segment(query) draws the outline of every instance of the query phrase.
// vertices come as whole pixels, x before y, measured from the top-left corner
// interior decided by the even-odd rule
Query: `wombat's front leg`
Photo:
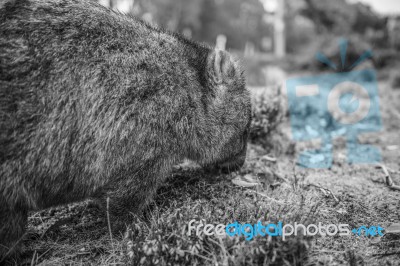
[[[160,163],[161,167],[154,167],[151,169],[143,170],[139,172],[139,176],[131,176],[119,180],[124,180],[121,182],[111,190],[109,190],[101,196],[101,203],[104,209],[107,209],[107,198],[109,199],[108,210],[110,216],[110,220],[114,231],[122,231],[126,229],[126,225],[132,224],[133,219],[133,215],[140,215],[142,211],[148,204],[151,201],[159,186],[165,179],[171,169],[170,164],[166,164]]]
[[[14,210],[8,207],[4,202],[0,200],[0,261],[0,265],[3,265],[5,259],[17,255],[18,247],[21,243],[26,229],[27,221],[27,211],[16,207]]]
[[[107,194],[109,201],[108,207],[108,211],[110,215],[110,222],[112,223],[112,227],[113,231],[124,231],[127,225],[132,224],[134,215],[140,215],[144,209],[152,199],[157,189],[156,186],[150,188],[141,186],[136,190],[119,190]],[[107,199],[105,199],[103,204],[107,204]]]

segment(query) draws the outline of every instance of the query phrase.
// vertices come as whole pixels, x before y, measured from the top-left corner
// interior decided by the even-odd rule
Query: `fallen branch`
[[[385,175],[385,183],[390,189],[395,190],[399,190],[400,192],[400,186],[394,184],[394,183],[386,166],[382,164],[379,164],[375,167],[382,169]]]

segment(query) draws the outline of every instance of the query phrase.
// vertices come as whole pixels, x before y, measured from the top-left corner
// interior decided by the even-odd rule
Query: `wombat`
[[[109,209],[115,220],[126,219],[129,212],[138,213],[152,197],[158,186],[170,172],[173,165],[186,158],[197,162],[204,167],[219,167],[235,170],[244,163],[251,116],[250,96],[246,88],[244,75],[237,61],[228,53],[188,40],[181,36],[149,25],[139,20],[108,9],[93,1],[71,0],[16,0],[3,3],[0,9],[0,194],[0,257],[13,254],[24,235],[28,212],[81,200],[91,197],[104,201],[109,198]]]

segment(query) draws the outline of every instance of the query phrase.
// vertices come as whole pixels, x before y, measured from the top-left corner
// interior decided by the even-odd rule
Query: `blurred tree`
[[[349,3],[345,0],[337,0],[333,1],[329,0],[304,0],[307,6],[302,10],[302,14],[315,22],[318,32],[323,33],[329,32],[335,34],[346,35],[350,33],[359,33],[364,34],[368,28],[376,30],[382,29],[386,27],[386,19],[373,12],[368,5],[361,3],[354,3],[356,4]]]
[[[353,30],[359,33],[365,33],[369,29],[377,30],[381,30],[386,28],[387,20],[387,18],[379,16],[371,9],[371,7],[361,3],[357,3],[353,6],[356,8],[357,16],[356,14],[356,19],[353,25],[352,26]]]
[[[184,28],[189,27],[193,29],[197,29],[200,27],[200,23],[199,18],[201,11],[202,0],[197,1],[177,0],[136,0],[134,4],[133,13],[137,16],[142,17],[151,14],[152,22],[160,25],[172,31],[182,31]]]
[[[353,8],[349,8],[349,4],[344,0],[337,0],[333,1],[325,0],[305,0],[306,7],[302,12],[303,15],[311,19],[315,24],[318,32],[321,33],[330,32],[337,33],[341,32],[343,34],[350,32],[355,20],[356,14],[356,10]]]
[[[197,0],[193,1],[183,0],[135,0],[134,14],[141,17],[150,14],[153,22],[173,31],[185,32],[189,28],[193,39],[214,44],[217,37],[220,34],[227,36],[227,48],[243,49],[247,41],[253,42],[259,50],[261,47],[261,40],[267,34],[271,34],[270,28],[263,19],[265,12],[261,3],[257,0]]]
[[[268,0],[139,0],[97,0],[113,8],[117,8],[119,2],[133,3],[131,13],[151,23],[157,24],[172,31],[180,32],[198,41],[203,41],[215,45],[217,35],[225,35],[227,39],[226,48],[242,50],[246,47],[253,47],[257,51],[270,51],[273,40],[273,14],[268,12],[264,7]],[[357,34],[380,47],[388,43],[388,36],[386,28],[386,19],[379,16],[365,4],[359,3],[352,4],[345,0],[287,0],[285,8],[285,16],[287,47],[288,52],[301,54],[306,50],[315,50],[314,44],[328,36],[344,36],[349,37]]]

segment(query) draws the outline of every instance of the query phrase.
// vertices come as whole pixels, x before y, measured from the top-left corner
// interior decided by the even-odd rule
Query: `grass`
[[[142,219],[137,218],[132,224],[126,236],[120,237],[116,236],[112,244],[107,232],[107,228],[97,229],[104,233],[97,239],[93,239],[94,235],[90,226],[81,232],[71,232],[71,228],[67,226],[57,233],[35,242],[40,245],[39,250],[50,248],[54,249],[41,257],[42,265],[66,264],[80,262],[107,265],[113,263],[119,263],[124,264],[128,262],[134,265],[151,265],[159,263],[161,265],[217,265],[237,265],[250,264],[281,265],[287,263],[291,265],[302,265],[307,257],[310,239],[300,238],[294,238],[284,242],[278,238],[266,238],[258,237],[251,241],[246,241],[244,237],[236,238],[220,238],[216,236],[187,236],[188,222],[193,219],[213,224],[222,223],[226,224],[236,221],[243,223],[257,223],[258,220],[275,222],[280,221],[290,222],[311,220],[316,211],[314,198],[303,194],[301,189],[295,189],[289,184],[272,189],[266,183],[264,191],[271,197],[275,199],[285,194],[285,202],[278,204],[240,187],[235,186],[229,181],[234,176],[213,176],[198,169],[178,172],[174,174],[160,190],[154,202],[148,209]],[[85,233],[92,237],[85,240]],[[80,227],[79,222],[75,227],[75,231]],[[71,234],[75,238],[70,240]]]
[[[215,236],[187,236],[187,229],[189,221],[193,219],[207,223],[215,224],[219,223],[226,224],[236,221],[243,223],[255,223],[259,220],[276,222],[280,220],[285,221],[306,220],[309,209],[314,204],[305,204],[312,200],[302,197],[301,193],[293,192],[289,187],[283,186],[274,190],[266,190],[271,197],[281,194],[287,194],[287,201],[281,205],[264,198],[250,193],[246,190],[235,186],[229,182],[229,177],[220,176],[220,178],[197,180],[190,187],[185,182],[186,177],[178,182],[184,187],[177,189],[175,184],[166,188],[171,194],[167,193],[161,202],[171,198],[178,198],[173,204],[165,209],[157,207],[151,213],[151,219],[146,231],[146,236],[144,240],[139,233],[136,238],[132,238],[132,259],[135,265],[144,262],[154,263],[158,261],[163,265],[168,263],[208,265],[214,265],[218,264],[227,265],[259,264],[264,262],[268,265],[280,265],[285,261],[291,264],[300,265],[307,256],[308,241],[304,239],[294,239],[284,242],[276,238],[257,238],[249,243],[243,238],[219,238]],[[272,212],[274,216],[269,217]]]

